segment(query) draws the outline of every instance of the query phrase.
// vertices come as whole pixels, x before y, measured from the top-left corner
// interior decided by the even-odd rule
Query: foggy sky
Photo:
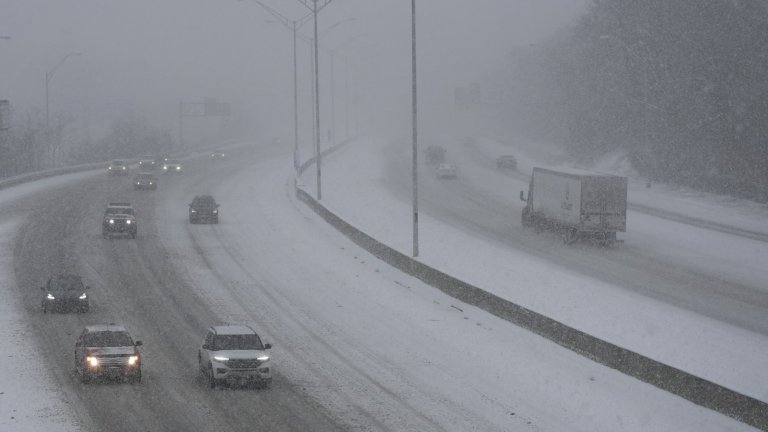
[[[292,118],[292,73],[291,34],[251,0],[142,0],[120,1],[90,0],[0,0],[0,36],[10,36],[12,40],[0,40],[0,98],[9,99],[15,108],[45,107],[45,77],[68,52],[83,52],[82,56],[69,58],[50,79],[50,115],[66,112],[74,116],[78,127],[88,129],[87,134],[98,134],[115,117],[136,112],[158,125],[174,130],[179,102],[215,97],[254,118],[253,125],[272,135],[290,135]],[[440,113],[453,99],[453,87],[468,84],[501,63],[514,45],[531,45],[576,19],[587,0],[417,0],[420,109],[426,122],[442,117]],[[356,18],[331,29],[321,40],[321,98],[324,124],[329,122],[330,65],[328,49],[337,49],[335,72],[337,128],[345,123],[344,112],[356,107],[367,125],[382,119],[384,124],[398,125],[409,119],[410,85],[410,0],[334,0],[319,16],[320,32],[347,18]],[[299,42],[299,54],[302,117],[308,122],[310,81],[308,44]],[[309,12],[296,0],[262,0],[290,18],[297,19]],[[311,21],[301,31],[311,37]],[[359,102],[352,106],[353,94]]]

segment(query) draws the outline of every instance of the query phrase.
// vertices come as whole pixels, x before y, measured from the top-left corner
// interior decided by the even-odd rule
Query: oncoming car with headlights
[[[112,160],[108,167],[108,175],[128,175],[130,171],[128,165],[125,161],[121,160]]]
[[[182,166],[181,161],[173,159],[167,159],[163,164],[162,169],[164,174],[175,173],[182,173]]]
[[[137,234],[137,224],[135,216],[135,211],[130,203],[110,203],[105,211],[102,226],[102,234],[103,238],[107,238],[114,234],[128,234],[131,238],[135,238]]]
[[[83,383],[87,383],[97,377],[126,379],[133,384],[141,381],[141,355],[137,347],[142,345],[141,341],[134,341],[128,332],[124,327],[111,323],[112,324],[90,325],[85,327],[76,341],[74,357],[76,371]]]
[[[272,348],[270,343],[263,344],[259,336],[252,327],[245,325],[222,325],[209,328],[198,354],[198,362],[200,373],[207,378],[210,387],[215,388],[217,384],[223,383],[238,384],[255,383],[267,388],[272,382],[272,371],[270,357],[266,351]]]
[[[69,274],[61,274],[49,278],[45,286],[39,287],[44,294],[41,305],[44,313],[50,311],[65,311],[74,310],[81,313],[89,312],[89,297],[86,291],[91,288],[84,284],[80,276]]]

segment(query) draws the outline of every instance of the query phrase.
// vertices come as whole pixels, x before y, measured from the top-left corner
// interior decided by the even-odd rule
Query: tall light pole
[[[418,234],[418,177],[417,162],[418,158],[417,133],[417,67],[416,44],[416,0],[411,0],[412,18],[412,121],[413,125],[412,136],[412,185],[413,189],[412,193],[413,201],[413,257],[418,257],[419,253]]]
[[[311,10],[313,16],[314,30],[314,66],[315,77],[314,81],[315,85],[315,123],[317,132],[315,138],[316,165],[317,181],[317,199],[319,202],[322,198],[321,175],[321,168],[322,156],[320,148],[320,121],[319,98],[319,64],[318,60],[319,56],[318,47],[318,12],[331,3],[332,0],[323,0],[323,4],[318,6],[319,0],[297,0],[306,7]]]
[[[72,52],[67,54],[50,70],[46,72],[45,77],[45,96],[46,102],[45,117],[45,121],[46,131],[49,127],[49,82],[53,77],[57,69],[69,58],[73,56],[80,56],[83,54],[80,52]]]
[[[259,5],[274,17],[282,25],[292,32],[293,39],[292,43],[293,55],[293,88],[294,110],[294,152],[293,156],[294,162],[294,167],[298,174],[298,170],[300,165],[299,150],[298,125],[298,75],[297,52],[297,32],[308,20],[312,13],[308,14],[298,20],[290,20],[282,14],[258,0],[251,0]]]

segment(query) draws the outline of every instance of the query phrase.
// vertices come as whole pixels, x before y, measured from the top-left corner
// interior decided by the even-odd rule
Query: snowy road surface
[[[436,290],[383,265],[335,232],[293,197],[290,153],[276,147],[247,148],[219,165],[206,160],[191,164],[185,175],[162,179],[158,192],[134,192],[126,180],[86,174],[68,183],[53,183],[27,194],[0,192],[3,216],[2,241],[7,296],[18,299],[18,318],[28,330],[17,336],[36,343],[22,365],[5,356],[2,362],[13,363],[26,379],[9,378],[0,397],[31,405],[45,393],[56,408],[54,419],[32,413],[13,425],[13,430],[39,430],[38,425],[58,425],[58,430],[274,430],[493,431],[522,430],[563,431],[695,431],[751,430],[746,426],[599,365],[477,309],[460,304]],[[277,375],[270,390],[209,389],[197,378],[196,349],[207,325],[223,322],[252,322],[275,347],[272,352]],[[87,323],[120,322],[144,343],[144,381],[140,384],[82,384],[72,375],[74,335]],[[87,314],[41,314],[39,287],[52,272],[78,271],[92,287],[92,311]],[[139,215],[139,238],[102,240],[99,221],[106,201],[133,201]],[[212,193],[221,204],[220,226],[186,224],[187,203],[199,193]]]

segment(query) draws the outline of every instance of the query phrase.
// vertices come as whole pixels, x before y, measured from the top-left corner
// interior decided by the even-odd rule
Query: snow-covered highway
[[[580,431],[751,430],[742,424],[611,370],[470,306],[461,304],[437,290],[382,264],[328,226],[294,197],[290,152],[274,146],[255,146],[233,151],[227,162],[191,161],[186,175],[162,179],[158,192],[133,192],[125,179],[109,178],[102,172],[75,175],[65,182],[51,182],[26,194],[0,190],[3,218],[15,223],[3,226],[4,294],[20,300],[16,317],[30,330],[22,333],[37,343],[27,349],[40,353],[26,357],[19,379],[3,380],[2,397],[20,404],[15,409],[34,406],[35,398],[54,388],[61,406],[56,421],[29,413],[24,419],[0,419],[0,430],[37,430],[58,424],[60,430],[282,430],[499,431],[506,430]],[[277,378],[270,390],[210,390],[197,378],[196,351],[206,326],[223,322],[251,322],[271,344]],[[143,342],[145,378],[141,385],[81,384],[72,374],[72,349],[76,333],[87,323],[120,322]],[[93,288],[91,313],[41,315],[38,287],[52,272],[78,271]],[[104,203],[116,200],[132,201],[140,216],[139,238],[103,240],[98,230]],[[187,203],[199,193],[212,193],[221,204],[220,226],[186,224]],[[474,266],[482,273],[481,253],[457,250],[466,262],[463,271]],[[369,206],[362,197],[346,196],[349,207]],[[433,249],[451,245],[425,245],[425,256]],[[25,392],[27,380],[41,391]],[[395,235],[408,237],[405,229]]]

